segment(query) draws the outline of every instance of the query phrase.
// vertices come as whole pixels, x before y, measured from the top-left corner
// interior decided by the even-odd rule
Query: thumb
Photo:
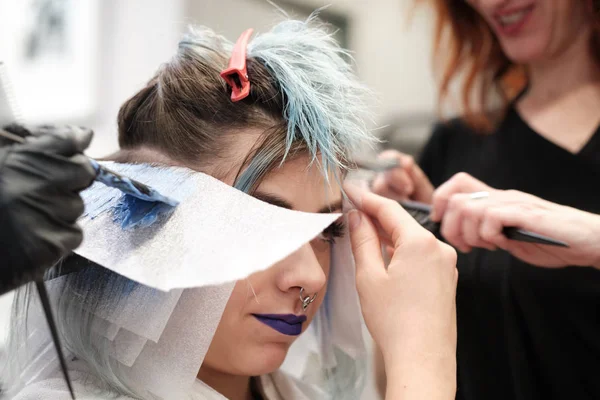
[[[367,215],[357,210],[351,210],[348,215],[348,220],[351,244],[356,266],[357,284],[360,284],[361,280],[368,276],[371,277],[381,274],[385,274],[385,266],[381,250],[381,245],[376,228]]]

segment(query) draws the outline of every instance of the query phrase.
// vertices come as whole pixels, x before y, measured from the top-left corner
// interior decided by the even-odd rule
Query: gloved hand
[[[92,131],[74,127],[51,127],[45,126],[38,129],[23,128],[20,132],[10,129],[14,133],[26,138],[26,143],[0,147],[0,295],[42,275],[44,271],[80,244],[83,238],[81,229],[77,226],[76,221],[83,211],[84,205],[79,193],[93,182],[95,172],[88,160],[82,153],[89,145],[93,135]]]

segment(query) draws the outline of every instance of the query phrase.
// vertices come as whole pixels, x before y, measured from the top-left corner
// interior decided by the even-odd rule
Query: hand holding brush
[[[80,244],[83,238],[81,229],[75,223],[85,208],[79,192],[90,185],[96,175],[94,170],[82,153],[89,145],[92,138],[92,131],[77,128],[64,129],[60,134],[44,134],[28,138],[24,143],[0,147],[0,260],[0,295],[42,275],[44,271]],[[22,132],[14,129],[13,134],[21,138]]]
[[[25,139],[29,132],[25,129],[2,131],[9,143],[2,141],[0,149],[0,261],[0,295],[31,281],[35,282],[71,397],[75,398],[47,293],[43,280],[44,271],[81,244],[84,235],[75,222],[84,211],[84,205],[79,193],[90,185],[96,176],[96,172],[82,152],[91,144],[92,131],[74,127],[57,129]],[[18,144],[8,145],[11,141]],[[42,131],[52,128],[45,127]]]

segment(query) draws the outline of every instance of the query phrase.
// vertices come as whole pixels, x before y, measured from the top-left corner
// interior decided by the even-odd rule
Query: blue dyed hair
[[[180,43],[177,55],[162,67],[144,88],[124,104],[119,113],[119,140],[122,151],[115,156],[116,161],[145,161],[138,151],[142,148],[150,148],[192,167],[217,176],[230,173],[222,165],[236,165],[239,169],[235,186],[244,192],[251,192],[265,175],[293,155],[308,153],[313,162],[317,162],[325,177],[336,176],[351,166],[354,153],[375,140],[367,128],[365,118],[369,115],[366,101],[370,92],[358,80],[352,70],[350,54],[339,46],[326,26],[319,22],[315,14],[304,21],[285,20],[269,31],[258,34],[248,43],[247,65],[251,94],[245,99],[235,103],[230,100],[230,89],[219,74],[227,67],[234,43],[204,27],[191,28]],[[231,154],[236,135],[250,130],[262,133],[254,146],[240,160]]]
[[[250,194],[267,174],[286,160],[299,154],[308,154],[312,162],[317,163],[326,178],[332,175],[337,178],[352,165],[352,154],[374,141],[364,122],[368,115],[366,100],[369,92],[356,78],[349,63],[350,55],[337,44],[329,30],[313,15],[305,21],[283,21],[267,32],[256,35],[249,43],[247,65],[251,87],[250,96],[234,104],[230,99],[230,89],[218,74],[227,67],[233,46],[232,42],[204,27],[192,28],[179,44],[178,52],[170,62],[164,64],[144,88],[123,104],[118,117],[120,151],[110,158],[120,162],[155,162],[157,153],[178,163],[217,176],[230,173],[226,165],[236,165],[238,169],[235,187]],[[135,287],[128,279],[98,267],[91,266],[80,272],[69,275],[58,302],[57,319],[67,347],[88,364],[96,376],[111,389],[140,398],[144,397],[124,380],[118,365],[108,357],[107,342],[91,332],[91,314],[80,306],[83,302],[88,310],[101,306],[114,306]],[[261,132],[258,140],[239,160],[232,150],[236,135],[250,129]],[[17,302],[13,315],[18,319],[23,313],[23,302]],[[14,329],[12,337],[17,348],[21,331]],[[17,297],[22,300],[30,294],[22,290]]]
[[[284,155],[280,161],[284,161],[296,143],[301,143],[309,153],[313,161],[319,161],[325,177],[348,168],[352,155],[373,140],[364,122],[367,115],[365,101],[368,91],[356,78],[348,61],[351,57],[349,53],[340,47],[324,25],[320,25],[313,14],[307,21],[286,21],[276,26],[269,32],[257,36],[248,44],[248,57],[253,58],[265,66],[276,84],[283,99],[282,115],[286,124]],[[247,188],[255,173],[270,162],[277,149],[277,144],[265,147],[256,154],[245,174],[240,177],[240,188]]]

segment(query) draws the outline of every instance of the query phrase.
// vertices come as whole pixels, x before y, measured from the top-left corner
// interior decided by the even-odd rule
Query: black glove
[[[89,145],[93,132],[75,127],[54,128],[45,126],[36,131],[30,129],[32,136],[20,134],[26,138],[26,143],[0,147],[0,295],[42,275],[44,271],[80,244],[83,238],[81,230],[76,223],[84,208],[79,192],[89,186],[95,177],[95,172],[88,160],[82,153]]]

